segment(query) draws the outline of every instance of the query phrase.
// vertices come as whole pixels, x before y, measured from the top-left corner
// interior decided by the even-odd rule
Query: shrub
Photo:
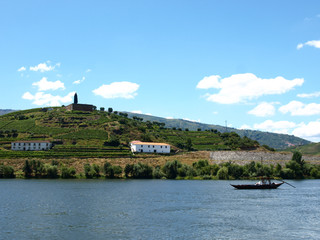
[[[182,167],[182,165],[179,161],[175,160],[174,161],[170,161],[166,162],[162,169],[163,173],[165,174],[166,178],[171,179],[175,179],[177,177],[178,173],[178,168]]]
[[[127,164],[125,167],[124,171],[125,175],[125,177],[129,178],[127,177],[132,176],[133,166],[133,164]]]
[[[24,176],[28,178],[31,177],[33,170],[32,172],[32,167],[28,160],[26,160],[24,165],[23,168]]]
[[[156,166],[153,170],[153,174],[152,172],[153,178],[158,179],[160,179],[164,177],[165,176],[163,172],[162,171],[160,166]]]
[[[65,166],[62,166],[61,169],[61,178],[67,179],[68,178],[74,178],[76,173],[76,171],[74,167],[71,167],[69,168]]]
[[[95,169],[88,163],[84,165],[84,169],[86,178],[96,178],[98,175]]]
[[[0,167],[0,178],[14,178],[15,176],[13,167],[11,166],[1,164]]]
[[[228,172],[228,168],[224,166],[225,167],[220,168],[217,173],[217,178],[222,180],[226,180],[229,179]]]
[[[44,166],[46,174],[45,176],[48,178],[57,178],[59,177],[58,172],[58,167],[56,165],[52,165],[46,164]]]
[[[140,163],[133,165],[132,173],[132,177],[134,178],[141,179],[145,179],[152,178],[152,169],[153,171],[152,167],[146,164]]]

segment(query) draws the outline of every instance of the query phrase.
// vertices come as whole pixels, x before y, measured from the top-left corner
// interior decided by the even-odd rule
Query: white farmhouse
[[[16,141],[11,143],[11,150],[24,151],[34,151],[47,150],[51,149],[52,145],[53,144],[49,141],[38,141],[34,140],[36,141]]]
[[[132,152],[157,153],[170,153],[170,145],[165,143],[144,142],[138,141],[132,141],[130,144],[131,150]]]

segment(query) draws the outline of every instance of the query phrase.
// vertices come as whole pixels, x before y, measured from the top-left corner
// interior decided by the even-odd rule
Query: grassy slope
[[[299,151],[304,155],[309,155],[320,156],[320,143],[310,143],[312,144],[309,144],[302,146],[295,147],[289,148],[285,151]]]

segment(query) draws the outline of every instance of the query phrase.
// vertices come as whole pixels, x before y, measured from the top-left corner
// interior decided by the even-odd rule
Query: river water
[[[320,239],[320,180],[289,181],[297,188],[284,184],[275,190],[235,190],[229,184],[252,183],[248,181],[195,181],[179,180],[175,181],[167,180],[33,180],[9,179],[0,181],[0,239],[131,239],[282,239]]]

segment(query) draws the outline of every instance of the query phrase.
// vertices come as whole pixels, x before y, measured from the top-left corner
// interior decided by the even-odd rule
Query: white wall
[[[52,144],[51,143],[43,142],[12,142],[11,145],[11,150],[26,151],[34,151],[45,150],[49,150],[52,146]]]
[[[136,143],[138,144],[131,144],[131,151],[134,152],[154,153],[170,153],[170,145],[160,145],[144,144],[140,144]]]

